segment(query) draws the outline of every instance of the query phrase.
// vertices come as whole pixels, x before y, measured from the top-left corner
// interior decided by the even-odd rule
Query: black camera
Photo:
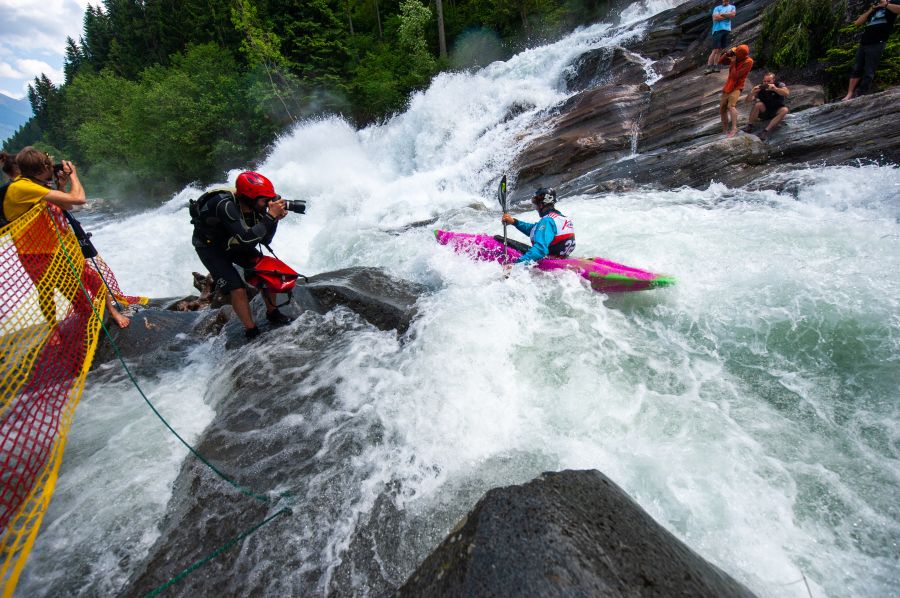
[[[292,212],[300,214],[306,214],[306,200],[290,200],[284,199],[285,209]]]
[[[58,176],[64,173],[64,166],[62,163],[58,163],[53,165],[53,172],[54,176]]]

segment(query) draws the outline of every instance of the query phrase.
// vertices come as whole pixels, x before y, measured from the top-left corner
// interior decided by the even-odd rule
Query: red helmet
[[[273,198],[277,197],[273,185],[269,179],[259,173],[251,171],[246,171],[237,176],[236,187],[237,194],[251,199],[255,199],[259,197]]]

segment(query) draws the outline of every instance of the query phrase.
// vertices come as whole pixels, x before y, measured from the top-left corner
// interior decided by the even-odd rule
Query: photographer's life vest
[[[549,255],[564,257],[570,256],[575,247],[575,234],[573,222],[555,209],[546,214],[551,217],[555,223],[557,232],[549,246]],[[530,235],[532,243],[534,243],[534,237],[538,228],[536,225],[532,230]]]

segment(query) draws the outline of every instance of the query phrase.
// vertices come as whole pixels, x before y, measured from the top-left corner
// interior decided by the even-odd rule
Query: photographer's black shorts
[[[776,116],[778,112],[784,105],[776,106],[769,106],[764,103],[765,109],[759,116],[759,120],[770,120]]]
[[[252,266],[253,261],[262,254],[254,248],[223,251],[208,247],[195,247],[198,256],[213,278],[216,288],[225,293],[245,286],[244,281],[233,264],[246,268]]]
[[[730,31],[726,30],[720,30],[712,33],[712,47],[715,49],[725,49],[728,45],[730,37]]]

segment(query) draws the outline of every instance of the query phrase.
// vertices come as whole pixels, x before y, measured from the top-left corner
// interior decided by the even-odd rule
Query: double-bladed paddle
[[[498,189],[498,199],[504,214],[506,214],[508,210],[507,203],[507,178],[504,173],[500,181]],[[508,256],[507,224],[504,221],[503,226],[504,256],[504,262]]]

